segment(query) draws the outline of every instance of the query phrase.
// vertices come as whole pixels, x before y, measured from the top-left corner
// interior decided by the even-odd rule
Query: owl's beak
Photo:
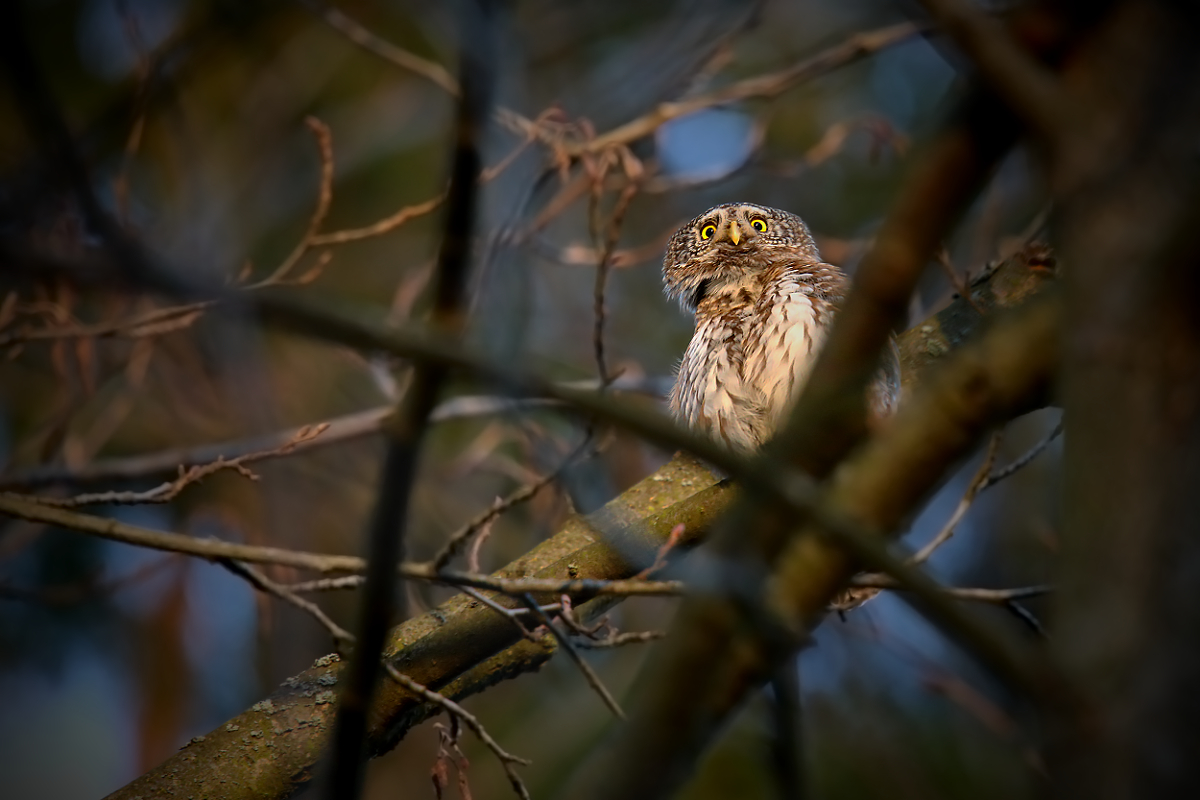
[[[741,237],[740,227],[736,219],[730,221],[729,237],[735,246],[739,244]]]

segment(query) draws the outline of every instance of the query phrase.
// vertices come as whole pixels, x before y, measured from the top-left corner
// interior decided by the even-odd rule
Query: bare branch
[[[686,530],[686,525],[681,523],[673,528],[668,538],[659,549],[652,564],[637,574],[636,578],[644,579],[665,567],[667,563],[667,557],[672,550],[679,545]]]
[[[308,250],[314,246],[317,234],[327,215],[332,201],[332,188],[334,173],[332,135],[327,125],[316,117],[310,116],[304,120],[316,139],[321,166],[321,172],[317,204],[304,233],[291,252],[269,277],[257,285],[263,286],[280,283],[287,279],[291,271]]]
[[[10,493],[2,493],[0,497],[0,512],[16,518],[49,524],[119,542],[169,552],[179,553],[213,560],[230,559],[247,562],[282,565],[324,573],[335,572],[361,572],[365,567],[365,561],[359,557],[320,554],[280,548],[244,545],[213,539],[200,539],[180,534],[151,530],[109,519],[46,505],[36,500]]]
[[[619,633],[614,631],[608,636],[601,639],[583,638],[576,642],[577,646],[584,649],[600,649],[618,647],[630,644],[644,643],[661,639],[666,637],[666,631],[649,631]]]
[[[289,584],[285,587],[290,591],[297,594],[306,593],[354,589],[362,586],[363,580],[362,575],[349,575],[340,577],[319,579]]]
[[[66,339],[76,339],[117,337],[134,339],[161,335],[188,327],[198,319],[204,310],[210,306],[211,302],[198,302],[150,311],[129,319],[85,325],[58,325],[32,329],[25,326],[16,326],[11,332],[0,334],[0,348],[9,347],[39,341],[52,341]]]
[[[555,637],[561,646],[571,658],[579,669],[589,684],[601,698],[604,703],[618,719],[625,720],[626,716],[617,702],[594,671],[578,652],[568,636],[556,627],[531,594],[524,594],[521,599],[530,610]]]
[[[957,526],[969,510],[979,492],[989,481],[989,475],[995,460],[1002,434],[998,432],[992,436],[982,463],[969,483],[965,492],[950,518],[936,536],[911,558],[912,564],[922,564],[943,544],[952,537]]]
[[[258,476],[247,468],[246,464],[290,454],[295,448],[320,436],[329,425],[323,424],[302,427],[293,438],[278,448],[245,454],[230,460],[219,457],[209,464],[193,466],[187,469],[179,468],[179,476],[176,480],[142,492],[118,491],[84,494],[63,498],[26,496],[26,498],[47,506],[62,508],[74,508],[86,505],[106,504],[117,505],[163,503],[171,501],[185,488],[223,470],[233,470],[250,480],[258,480]]]
[[[570,154],[597,153],[617,144],[629,144],[652,133],[665,122],[706,109],[730,104],[753,98],[770,98],[782,93],[798,83],[809,80],[874,53],[908,40],[921,32],[921,27],[910,22],[850,36],[846,41],[789,68],[743,80],[713,91],[678,101],[660,104],[651,112],[587,141],[567,146]]]
[[[604,329],[606,317],[605,292],[613,254],[619,237],[624,218],[630,204],[638,191],[638,182],[632,180],[622,191],[617,200],[607,227],[596,268],[593,296],[594,325],[593,330],[593,349],[599,377],[602,387],[606,388],[612,381],[615,376],[610,375],[606,362],[604,336]]]
[[[379,57],[403,69],[424,77],[453,96],[458,96],[460,90],[458,81],[440,65],[404,50],[378,36],[342,12],[319,0],[300,0],[301,4],[308,8],[332,28],[352,42]]]
[[[519,627],[523,637],[533,641],[538,640],[534,633],[519,621],[519,617],[527,615],[531,613],[530,609],[522,607],[518,608],[508,608],[495,601],[473,588],[463,586],[461,591],[510,620]],[[540,607],[546,612],[561,610],[562,604],[552,604]]]
[[[459,719],[471,729],[476,735],[498,758],[512,786],[520,797],[529,800],[529,795],[523,783],[513,768],[515,764],[528,765],[532,762],[507,752],[494,740],[478,720],[457,703],[417,682],[400,672],[392,664],[384,662],[384,668],[391,679],[428,702],[440,707],[449,714]]]
[[[342,628],[329,618],[319,606],[299,596],[289,587],[276,583],[259,571],[245,564],[229,559],[221,559],[217,562],[233,573],[244,578],[259,590],[277,597],[307,613],[319,622],[330,633],[339,649],[352,646],[355,640],[352,634]]]
[[[1041,454],[1063,431],[1063,423],[1061,418],[1050,433],[1019,458],[1006,466],[988,475],[986,480],[981,488],[986,489],[1006,479],[1029,464]]]
[[[1045,630],[1036,616],[1020,604],[1020,600],[1043,596],[1052,592],[1054,587],[1047,585],[1030,586],[1006,589],[996,589],[965,587],[944,587],[943,591],[947,596],[963,600],[980,602],[998,605],[1006,609],[1040,636],[1045,636]],[[878,574],[864,574],[855,577],[851,583],[852,587],[869,591],[894,590],[901,588],[889,576]]]
[[[367,562],[359,557],[323,554],[288,549],[240,544],[213,539],[199,539],[181,534],[147,529],[110,519],[49,506],[19,495],[4,492],[0,496],[0,512],[17,518],[45,523],[123,543],[213,560],[230,559],[245,562],[286,566],[322,572],[364,572]],[[510,578],[433,569],[429,563],[402,563],[397,568],[397,574],[407,579],[424,580],[447,585],[491,590],[515,596],[532,593],[557,595],[563,593],[586,596],[605,595],[679,595],[685,590],[681,582],[673,581]],[[355,587],[361,584],[346,580],[332,584],[320,582],[314,586],[300,585],[299,591]]]
[[[948,595],[959,599],[998,604],[1004,604],[1010,601],[1026,599],[1043,596],[1051,593],[1055,590],[1049,584],[1005,589],[997,589],[966,587],[944,587],[943,591]],[[902,588],[889,576],[877,574],[861,574],[851,581],[852,586],[893,590]]]
[[[310,241],[310,246],[322,246],[339,245],[381,235],[396,229],[410,220],[434,212],[446,199],[448,192],[444,191],[428,200],[408,206],[377,222],[363,227],[314,235]]]
[[[470,546],[467,552],[467,570],[470,572],[481,572],[479,557],[482,546],[491,535],[493,528],[494,519],[482,525],[474,536],[470,539]],[[503,502],[500,498],[496,498],[497,503]]]
[[[964,298],[974,311],[982,315],[983,311],[971,296],[970,283],[968,279],[958,273],[950,259],[948,249],[944,246],[937,251],[936,260],[943,269],[957,294]]]
[[[560,597],[560,606],[558,617],[564,624],[570,632],[585,639],[598,639],[600,630],[607,630],[611,628],[607,616],[600,618],[592,627],[587,627],[575,618],[570,597],[565,594]]]
[[[518,489],[502,500],[498,499],[492,506],[472,519],[457,531],[450,535],[440,551],[430,562],[434,570],[441,570],[460,550],[463,545],[480,530],[511,508],[531,499],[544,488],[559,478],[566,469],[580,457],[589,444],[586,439],[555,470],[539,480]]]

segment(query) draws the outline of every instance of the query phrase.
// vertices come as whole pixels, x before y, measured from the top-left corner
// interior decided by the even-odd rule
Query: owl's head
[[[729,203],[714,207],[682,226],[669,240],[663,264],[664,289],[668,297],[679,301],[684,308],[693,311],[705,296],[725,285],[735,283],[748,274],[784,259],[815,263],[820,261],[818,250],[806,225],[798,216],[782,210],[746,203]]]

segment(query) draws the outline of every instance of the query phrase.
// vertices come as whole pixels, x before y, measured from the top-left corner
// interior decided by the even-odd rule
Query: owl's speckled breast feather
[[[751,450],[762,444],[772,433],[806,379],[846,282],[838,270],[823,264],[799,264],[784,262],[761,270],[732,285],[710,294],[696,309],[696,330],[680,365],[670,404],[674,413],[692,427],[703,430],[736,449]]]

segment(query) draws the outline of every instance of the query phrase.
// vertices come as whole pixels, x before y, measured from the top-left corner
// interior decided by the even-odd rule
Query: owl
[[[695,315],[695,332],[681,360],[669,402],[675,418],[740,452],[753,452],[769,439],[787,415],[803,387],[850,283],[840,268],[823,262],[808,228],[800,218],[785,211],[747,203],[729,203],[712,208],[681,227],[669,241],[663,265],[664,292]],[[894,342],[870,386],[869,407],[876,418],[888,415],[896,405],[899,394],[899,366]]]

